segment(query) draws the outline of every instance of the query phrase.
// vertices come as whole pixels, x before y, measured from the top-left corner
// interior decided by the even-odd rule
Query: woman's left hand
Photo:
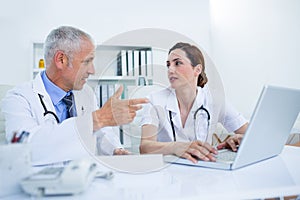
[[[237,151],[237,148],[240,144],[243,137],[243,134],[235,134],[231,136],[227,139],[227,140],[219,144],[217,147],[218,150],[226,148],[229,148],[233,150],[231,151]]]

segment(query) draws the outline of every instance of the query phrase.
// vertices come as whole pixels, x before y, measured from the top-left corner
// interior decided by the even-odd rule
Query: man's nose
[[[89,66],[88,71],[88,73],[91,74],[95,74],[95,68],[93,63]]]

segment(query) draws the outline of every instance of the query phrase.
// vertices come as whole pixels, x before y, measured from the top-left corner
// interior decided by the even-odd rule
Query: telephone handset
[[[83,192],[90,184],[97,174],[98,172],[96,163],[89,160],[76,160],[70,162],[67,166],[63,167],[49,167],[45,168],[38,172],[26,178],[21,181],[21,186],[25,192],[35,196],[58,195],[66,195],[77,194]]]

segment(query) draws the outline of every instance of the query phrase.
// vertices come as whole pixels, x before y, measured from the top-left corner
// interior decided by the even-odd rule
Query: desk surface
[[[115,177],[110,180],[96,179],[91,185],[85,193],[76,196],[54,197],[42,198],[45,199],[111,199],[199,199],[253,199],[273,197],[295,195],[300,194],[300,148],[296,147],[286,146],[280,155],[256,164],[232,171],[226,171],[180,165],[169,165],[157,172],[141,174],[115,173]],[[8,197],[3,199],[35,199],[23,194]]]

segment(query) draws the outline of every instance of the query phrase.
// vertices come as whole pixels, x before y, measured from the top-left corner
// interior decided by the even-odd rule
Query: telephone
[[[79,160],[71,161],[67,166],[63,167],[49,167],[45,168],[38,172],[26,178],[21,181],[21,187],[25,192],[35,196],[60,195],[68,195],[77,194],[83,192],[90,184],[97,174],[98,172],[96,163],[95,163],[90,160]]]

